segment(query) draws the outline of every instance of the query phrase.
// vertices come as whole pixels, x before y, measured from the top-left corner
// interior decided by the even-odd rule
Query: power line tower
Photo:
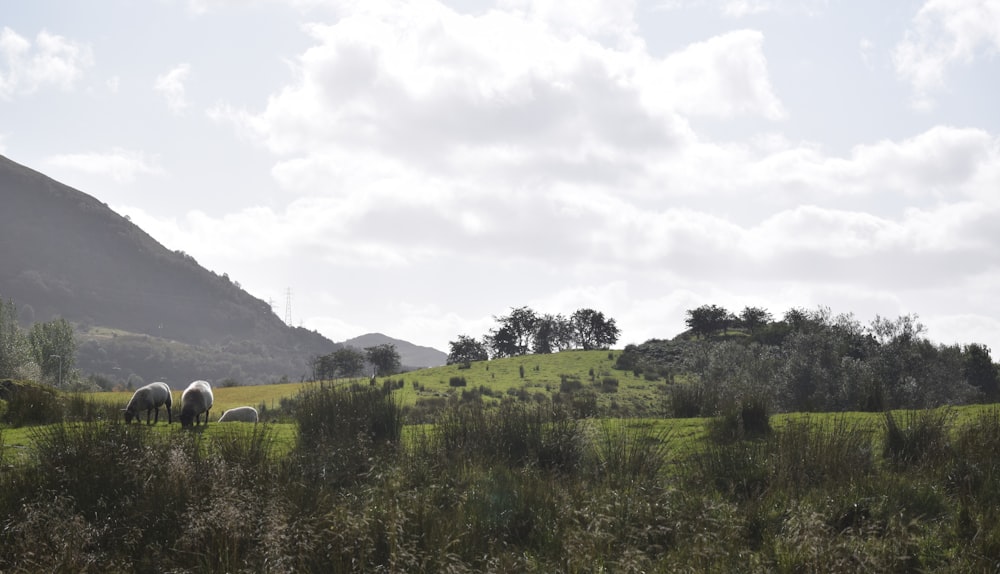
[[[287,325],[291,326],[292,322],[292,314],[291,309],[292,293],[290,287],[286,289],[286,295],[285,314],[284,321]]]

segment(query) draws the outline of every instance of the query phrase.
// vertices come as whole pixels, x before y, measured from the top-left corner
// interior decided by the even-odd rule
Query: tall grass
[[[1000,410],[985,410],[962,425],[935,412],[928,420],[895,415],[895,427],[863,424],[848,416],[792,418],[761,437],[718,443],[677,438],[663,421],[578,419],[562,406],[507,400],[492,409],[475,403],[446,405],[437,424],[397,433],[398,403],[381,389],[315,387],[294,400],[300,438],[290,450],[274,449],[274,429],[268,425],[215,425],[201,432],[107,421],[58,424],[34,430],[31,456],[0,457],[0,572],[14,572],[993,572],[1000,566],[1000,463],[993,462],[1000,443]],[[901,450],[881,450],[898,432],[909,437]]]

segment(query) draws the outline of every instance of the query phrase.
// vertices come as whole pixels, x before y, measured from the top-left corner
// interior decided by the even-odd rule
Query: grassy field
[[[354,388],[346,381],[217,389],[217,411],[243,404],[274,404],[295,396],[295,408],[282,411],[283,423],[213,424],[187,432],[177,425],[126,425],[103,422],[117,409],[91,409],[97,418],[71,418],[69,407],[83,396],[59,396],[68,420],[98,420],[0,430],[0,539],[0,571],[406,572],[1000,572],[1000,485],[1000,410],[994,405],[883,413],[798,413],[770,416],[770,433],[721,435],[729,415],[713,418],[616,417],[610,410],[583,420],[572,410],[522,396],[525,388],[554,397],[569,379],[582,385],[569,395],[594,391],[604,399],[647,395],[658,401],[668,383],[614,375],[607,353],[571,353],[557,356],[435,369],[396,376],[392,397],[366,383]],[[452,395],[430,423],[406,425],[403,407]],[[485,402],[516,394],[494,409],[460,396],[475,385],[493,389]],[[86,398],[121,407],[129,393],[99,393]],[[450,377],[465,377],[467,387],[452,388]],[[612,389],[602,381],[607,376],[620,380]]]

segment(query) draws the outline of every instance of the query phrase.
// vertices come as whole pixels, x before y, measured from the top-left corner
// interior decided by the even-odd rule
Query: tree
[[[731,321],[731,315],[725,308],[715,305],[703,305],[695,309],[686,311],[687,319],[684,321],[694,335],[702,337],[709,337],[727,328]]]
[[[19,372],[23,365],[31,360],[27,340],[17,321],[17,310],[13,300],[4,301],[0,298],[0,378],[19,378]]]
[[[345,346],[334,351],[331,355],[331,364],[337,376],[346,377],[352,377],[360,375],[363,370],[366,357],[365,353],[353,347]]]
[[[483,361],[489,358],[487,349],[485,344],[471,337],[464,335],[459,335],[457,340],[448,342],[450,350],[445,364],[468,364],[474,361]]]
[[[50,383],[57,383],[62,384],[68,377],[75,365],[76,345],[71,324],[64,319],[60,318],[52,321],[34,324],[28,336],[30,349],[35,362],[40,366],[42,379]]]
[[[314,356],[310,362],[313,371],[312,380],[318,381],[323,380],[327,380],[334,378],[335,370],[332,364],[332,354]]]
[[[400,356],[393,344],[386,343],[370,347],[364,349],[368,362],[375,368],[375,374],[384,376],[394,374],[401,368]]]
[[[493,330],[484,337],[484,342],[491,353],[492,358],[500,358],[518,356],[518,350],[517,340],[511,328],[505,325]]]
[[[554,315],[546,314],[539,318],[534,339],[533,352],[537,354],[547,354],[564,350],[570,348],[573,342],[572,329],[570,321],[560,314]]]
[[[574,341],[578,347],[586,350],[607,349],[617,341],[621,331],[616,326],[614,319],[605,317],[603,313],[592,309],[585,309],[576,310],[570,319]]]
[[[487,339],[494,352],[494,356],[499,357],[526,355],[532,347],[539,321],[537,314],[526,306],[512,309],[509,315],[494,318],[500,323],[499,327],[491,331]]]
[[[751,334],[755,334],[760,328],[769,324],[772,320],[771,314],[765,309],[757,307],[746,306],[739,314],[739,318],[740,324]]]
[[[1000,392],[1000,372],[991,359],[990,350],[988,346],[974,343],[964,347],[964,354],[963,374],[967,383],[978,389],[987,400],[994,400]]]

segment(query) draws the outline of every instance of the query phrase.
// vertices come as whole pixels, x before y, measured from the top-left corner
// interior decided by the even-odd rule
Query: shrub
[[[648,421],[603,420],[598,424],[593,446],[593,453],[598,474],[614,485],[625,485],[637,482],[655,481],[666,466],[671,445],[672,435],[664,430],[658,430],[654,424]]]
[[[764,436],[771,432],[769,411],[767,401],[762,398],[754,397],[746,400],[734,402],[727,407],[720,416],[713,419],[709,424],[709,436],[715,443],[723,443]]]
[[[517,466],[535,465],[545,468],[567,469],[576,466],[582,454],[582,433],[580,427],[565,411],[543,404],[506,401],[496,407],[488,408],[480,404],[461,405],[449,408],[441,414],[435,427],[435,439],[440,451],[451,457],[465,458],[490,463],[499,463]]]
[[[949,424],[953,417],[953,412],[947,409],[921,411],[905,411],[901,416],[901,420],[891,411],[886,411],[884,417],[883,456],[897,467],[907,467],[929,461],[945,461],[949,455],[948,432]]]
[[[747,501],[759,498],[768,489],[770,478],[767,453],[768,445],[762,441],[739,441],[728,444],[707,447],[703,452],[697,453],[686,462],[688,479],[692,485],[709,485],[720,493],[738,501]]]
[[[449,387],[464,387],[468,384],[464,376],[452,376],[449,380]]]
[[[800,492],[815,486],[844,484],[873,473],[875,469],[871,426],[851,422],[846,416],[837,416],[828,426],[815,423],[808,417],[798,420],[789,420],[784,428],[773,437],[771,445],[770,465],[774,483],[793,492]]]
[[[346,445],[355,443],[360,437],[374,444],[398,444],[402,428],[402,413],[400,405],[391,394],[387,395],[378,390],[369,387],[353,386],[348,389],[321,384],[317,387],[308,387],[302,390],[296,398],[296,405],[293,413],[298,427],[298,441],[300,446],[310,449],[322,444],[337,444]]]
[[[604,392],[609,393],[618,392],[619,383],[618,379],[614,377],[603,377],[601,384],[601,390]]]
[[[704,400],[704,391],[701,385],[693,384],[689,385],[681,384],[671,388],[670,393],[670,406],[673,417],[678,418],[692,418],[700,416],[702,412],[702,407]]]
[[[119,405],[105,401],[99,401],[92,398],[88,399],[77,393],[72,393],[65,399],[64,412],[65,421],[88,422],[118,420],[121,416],[121,409]]]
[[[583,385],[578,376],[572,375],[560,374],[560,392],[569,393],[582,389]]]
[[[56,390],[32,384],[23,384],[16,387],[9,395],[6,412],[3,413],[3,422],[13,427],[50,424],[63,422],[64,415]]]

